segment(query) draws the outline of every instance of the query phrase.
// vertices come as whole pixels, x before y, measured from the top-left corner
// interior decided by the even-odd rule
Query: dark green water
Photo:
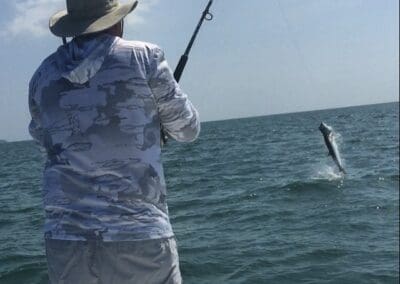
[[[169,203],[171,219],[178,241],[184,283],[399,283],[399,111],[397,103],[378,105],[205,123],[199,140],[192,144],[171,143],[165,148],[164,158],[169,194]],[[47,276],[41,229],[42,219],[40,180],[43,157],[32,142],[0,144],[0,283],[46,283]],[[322,120],[331,125],[340,136],[339,147],[348,174],[343,178],[338,176],[317,127]]]

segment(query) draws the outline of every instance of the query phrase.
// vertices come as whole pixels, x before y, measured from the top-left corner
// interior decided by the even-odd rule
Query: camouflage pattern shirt
[[[160,124],[171,138],[184,142],[193,141],[198,135],[200,128],[198,113],[176,82],[160,48],[149,43],[130,41],[108,35],[74,40],[60,48],[45,60],[35,73],[29,85],[29,105],[32,118],[29,128],[31,135],[47,152],[47,160],[43,175],[43,195],[46,218],[44,227],[46,239],[81,240],[96,239],[106,241],[146,240],[173,236],[166,201],[166,188],[161,160]]]

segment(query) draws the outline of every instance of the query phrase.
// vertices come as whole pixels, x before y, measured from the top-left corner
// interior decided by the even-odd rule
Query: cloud
[[[7,34],[12,36],[25,35],[29,35],[37,37],[40,37],[48,34],[48,21],[50,16],[59,10],[63,9],[65,6],[65,2],[62,0],[19,0],[12,3],[14,7],[15,14],[11,22],[7,27],[2,33]]]
[[[49,32],[48,27],[48,22],[51,15],[65,8],[65,0],[17,0],[15,1],[10,1],[9,3],[14,11],[11,22],[6,28],[0,31],[0,35],[14,36],[18,36],[22,35],[27,36],[37,37],[37,38],[48,35]],[[141,0],[135,12],[135,17],[127,17],[126,24],[128,26],[136,26],[144,22],[143,14],[148,13],[151,7],[157,4],[158,0]],[[121,0],[121,4],[127,1],[125,0]]]
[[[136,28],[139,24],[143,24],[145,22],[144,18],[145,19],[144,15],[150,11],[152,7],[158,4],[159,0],[139,0],[139,3],[135,11],[134,10],[135,15],[134,16],[126,17],[125,24],[128,27],[134,27]],[[123,2],[125,1],[120,1]]]

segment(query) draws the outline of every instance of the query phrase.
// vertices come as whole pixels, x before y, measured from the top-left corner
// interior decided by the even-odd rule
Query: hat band
[[[71,10],[67,12],[70,16],[70,17],[77,20],[82,19],[92,19],[101,17],[112,12],[116,9],[118,8],[119,4],[118,2],[110,5],[106,5],[102,8],[104,9],[90,9],[84,10],[86,9],[80,10]]]

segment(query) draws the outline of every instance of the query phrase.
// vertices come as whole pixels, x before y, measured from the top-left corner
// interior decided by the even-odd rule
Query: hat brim
[[[126,16],[136,8],[138,1],[134,0],[129,0],[129,2],[125,4],[121,4],[112,11],[101,17],[92,19],[86,19],[82,20],[71,17],[66,10],[61,11],[57,13],[50,18],[49,25],[50,31],[55,35],[59,37],[73,37],[81,35],[99,32],[107,29],[113,26],[122,20]]]

